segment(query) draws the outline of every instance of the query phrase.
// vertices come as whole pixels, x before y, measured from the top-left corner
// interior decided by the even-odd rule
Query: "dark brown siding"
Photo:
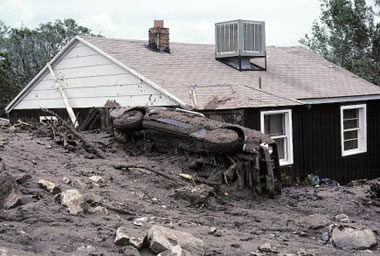
[[[280,167],[290,175],[303,178],[308,174],[315,174],[323,178],[326,177],[345,183],[355,179],[380,177],[380,101],[369,101],[369,102],[337,104],[328,104],[308,106],[302,106],[292,107],[293,125],[293,138],[294,164],[291,166]],[[368,152],[344,157],[341,155],[340,112],[340,105],[362,104],[360,103],[367,103],[367,151]],[[260,130],[260,111],[265,109],[247,109],[245,112],[245,123],[247,127]],[[275,110],[273,108],[264,110]]]
[[[19,118],[23,121],[30,122],[39,122],[40,116],[49,116],[51,115],[39,109],[32,109],[30,110],[12,110],[10,114],[10,119],[11,123],[15,123]],[[108,129],[112,126],[108,120],[109,118],[107,109],[99,108],[99,110],[101,113],[101,121],[97,126],[104,129]],[[91,108],[82,108],[78,109],[73,109],[75,114],[78,118],[79,125],[82,124],[85,119]],[[60,116],[65,119],[70,123],[71,123],[66,109],[51,109]]]

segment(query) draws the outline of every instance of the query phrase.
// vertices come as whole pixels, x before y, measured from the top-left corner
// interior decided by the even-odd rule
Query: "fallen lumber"
[[[132,168],[135,169],[143,169],[147,170],[156,174],[172,181],[176,183],[177,184],[183,185],[187,185],[189,184],[185,182],[166,173],[160,170],[154,169],[143,165],[137,164],[124,164],[118,163],[120,164],[115,164],[112,166],[116,169],[121,170],[125,169],[128,170]]]
[[[89,148],[99,157],[103,159],[107,158],[106,157],[104,153],[92,143],[86,140],[74,127],[67,123],[64,119],[54,112],[50,110],[46,109],[42,109],[42,111],[53,115],[57,117],[64,127],[66,128],[77,138],[84,144],[84,146]]]
[[[92,123],[95,122],[98,117],[99,111],[98,109],[94,108],[92,108],[89,112],[86,118],[80,127],[79,130],[82,131],[88,130]]]

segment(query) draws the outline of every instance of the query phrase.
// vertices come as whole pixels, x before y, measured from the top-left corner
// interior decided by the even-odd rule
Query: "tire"
[[[118,117],[114,119],[113,124],[114,128],[118,129],[122,131],[135,130],[141,129],[144,115],[142,111],[136,110],[130,110],[132,111],[127,111]]]

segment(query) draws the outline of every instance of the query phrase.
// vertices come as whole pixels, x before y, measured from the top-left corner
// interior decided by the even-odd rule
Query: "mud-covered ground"
[[[23,130],[0,126],[0,170],[3,164],[6,171],[19,180],[17,187],[22,194],[22,205],[6,210],[0,208],[0,256],[2,248],[14,249],[23,255],[91,255],[123,255],[123,248],[114,244],[115,232],[119,226],[124,226],[143,237],[152,225],[157,224],[190,233],[203,240],[206,255],[255,255],[259,246],[269,242],[272,248],[272,252],[261,252],[256,255],[282,255],[286,254],[305,255],[380,255],[380,248],[376,247],[366,250],[348,250],[336,248],[324,238],[330,224],[338,223],[333,217],[342,213],[346,214],[352,222],[372,229],[380,242],[380,202],[368,199],[366,195],[370,182],[359,183],[353,186],[327,187],[298,187],[284,188],[282,195],[274,199],[263,196],[237,199],[229,194],[222,194],[211,197],[206,205],[192,205],[188,202],[173,196],[180,185],[154,173],[141,169],[118,170],[112,166],[117,163],[132,164],[139,164],[163,170],[174,176],[187,172],[188,164],[185,156],[162,155],[156,154],[134,156],[134,152],[124,150],[123,146],[113,141],[112,135],[106,133],[86,134],[86,138],[105,150],[107,159],[99,159],[81,149],[72,151],[64,148],[49,137],[44,137],[35,130]],[[74,188],[97,199],[97,204],[109,209],[107,214],[93,212],[91,207],[86,213],[74,216],[69,213],[66,207],[60,204],[59,197],[44,190],[38,186],[37,181],[42,178],[56,183],[62,191]],[[94,175],[102,176],[106,181],[104,187],[93,184],[88,178]],[[141,255],[152,255],[148,249],[140,250]],[[136,223],[135,218],[148,217],[143,222]],[[72,182],[68,185],[62,180],[67,177]],[[212,227],[218,230],[210,235]]]

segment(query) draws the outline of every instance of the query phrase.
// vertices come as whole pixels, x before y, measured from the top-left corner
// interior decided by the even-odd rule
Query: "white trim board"
[[[377,95],[371,95],[353,96],[339,97],[325,98],[305,99],[298,99],[305,104],[318,104],[333,103],[352,102],[360,101],[373,100],[379,100],[380,98],[380,94],[375,94]]]
[[[286,148],[287,152],[284,152],[286,156],[286,159],[280,159],[280,164],[281,166],[290,165],[294,163],[293,144],[293,139],[292,118],[292,110],[290,109],[284,109],[282,110],[261,111],[260,114],[260,132],[265,133],[264,121],[264,117],[265,115],[278,114],[285,114],[285,134],[288,141],[287,142]]]
[[[358,154],[367,152],[367,117],[366,104],[361,104],[357,105],[345,105],[340,107],[341,139],[341,153],[343,157]],[[358,143],[358,148],[349,150],[344,150],[344,132],[343,115],[343,111],[349,109],[358,109],[359,111],[359,122]]]

